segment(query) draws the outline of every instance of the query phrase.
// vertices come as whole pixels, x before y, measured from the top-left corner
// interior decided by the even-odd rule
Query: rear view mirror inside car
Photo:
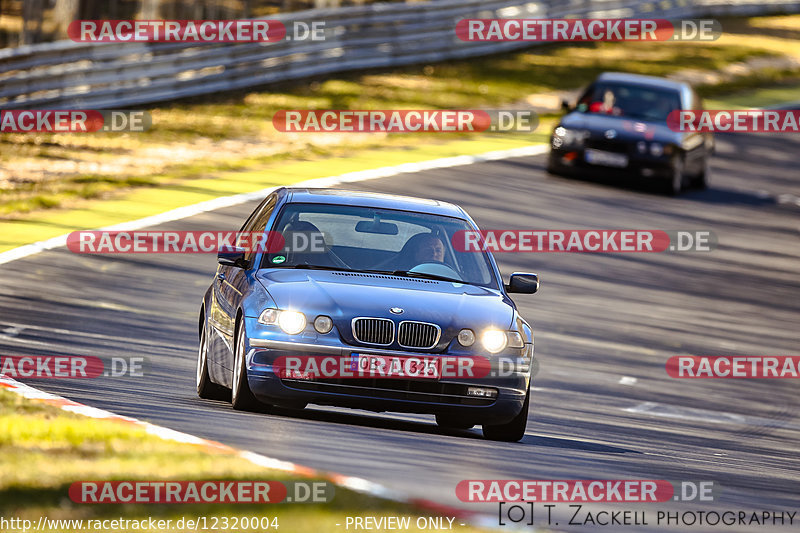
[[[393,223],[383,222],[375,220],[370,221],[361,221],[356,224],[355,231],[361,233],[368,233],[386,235],[397,235],[399,231],[397,225]]]

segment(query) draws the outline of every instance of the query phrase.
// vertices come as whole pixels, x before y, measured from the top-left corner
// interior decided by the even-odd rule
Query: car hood
[[[655,141],[665,143],[680,143],[681,133],[672,131],[665,123],[661,123],[646,121],[639,121],[628,118],[607,115],[596,113],[586,113],[572,112],[562,118],[560,125],[572,129],[581,129],[588,130],[592,133],[592,137],[602,138],[602,134],[609,130],[614,130],[617,134],[616,140],[627,141]]]
[[[318,314],[330,315],[343,337],[350,337],[350,321],[356,317],[370,317],[389,318],[395,321],[412,320],[434,323],[442,328],[442,341],[453,338],[461,328],[483,329],[491,326],[507,330],[512,325],[514,309],[510,301],[500,291],[472,285],[387,275],[293,269],[269,269],[258,272],[257,276],[279,309],[294,309],[304,312],[310,321]],[[390,308],[400,308],[404,311],[398,315],[390,312]]]

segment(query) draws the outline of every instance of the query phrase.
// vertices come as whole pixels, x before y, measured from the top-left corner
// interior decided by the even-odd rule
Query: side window
[[[270,200],[273,196],[269,196],[263,200],[257,207],[249,216],[239,230],[240,232],[249,231],[248,228],[252,227],[253,224],[264,207]]]
[[[589,86],[578,100],[576,105],[576,109],[580,112],[587,112],[592,101],[596,86],[593,84]]]
[[[245,223],[240,231],[244,233],[256,233],[263,232],[277,202],[277,194],[272,194],[259,206]],[[246,261],[251,262],[257,251],[251,247],[245,254]],[[237,245],[241,244],[237,240]]]

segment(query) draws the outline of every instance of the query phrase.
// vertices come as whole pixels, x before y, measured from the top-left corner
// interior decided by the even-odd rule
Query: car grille
[[[410,348],[432,348],[438,341],[440,329],[437,325],[423,322],[404,321],[399,324],[398,339],[398,345]]]
[[[602,139],[592,139],[586,142],[586,147],[617,153],[628,153],[630,149],[630,143],[622,141],[618,141]]]
[[[394,339],[394,323],[391,319],[375,318],[355,318],[352,323],[352,327],[353,335],[356,341],[366,344],[385,345],[390,345]]]
[[[444,383],[432,380],[370,379],[333,379],[299,380],[282,378],[281,383],[291,389],[324,393],[328,393],[358,397],[367,397],[394,400],[455,405],[488,406],[495,403],[496,398],[488,398],[472,397],[467,395],[468,385]],[[314,403],[324,403],[324,396],[315,399]],[[331,402],[332,405],[340,402]]]

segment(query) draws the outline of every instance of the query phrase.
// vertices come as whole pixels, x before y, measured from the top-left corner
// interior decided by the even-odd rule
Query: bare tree
[[[161,0],[141,0],[139,9],[136,18],[142,20],[148,20],[157,19],[161,17],[162,4]]]
[[[42,37],[42,26],[43,22],[45,5],[44,0],[26,0],[22,2],[23,10],[23,28],[20,37],[20,44],[31,44],[41,41]]]
[[[72,21],[78,18],[79,14],[80,4],[80,0],[56,0],[53,15],[56,25],[56,33],[58,38],[64,38],[67,34],[67,28]]]

